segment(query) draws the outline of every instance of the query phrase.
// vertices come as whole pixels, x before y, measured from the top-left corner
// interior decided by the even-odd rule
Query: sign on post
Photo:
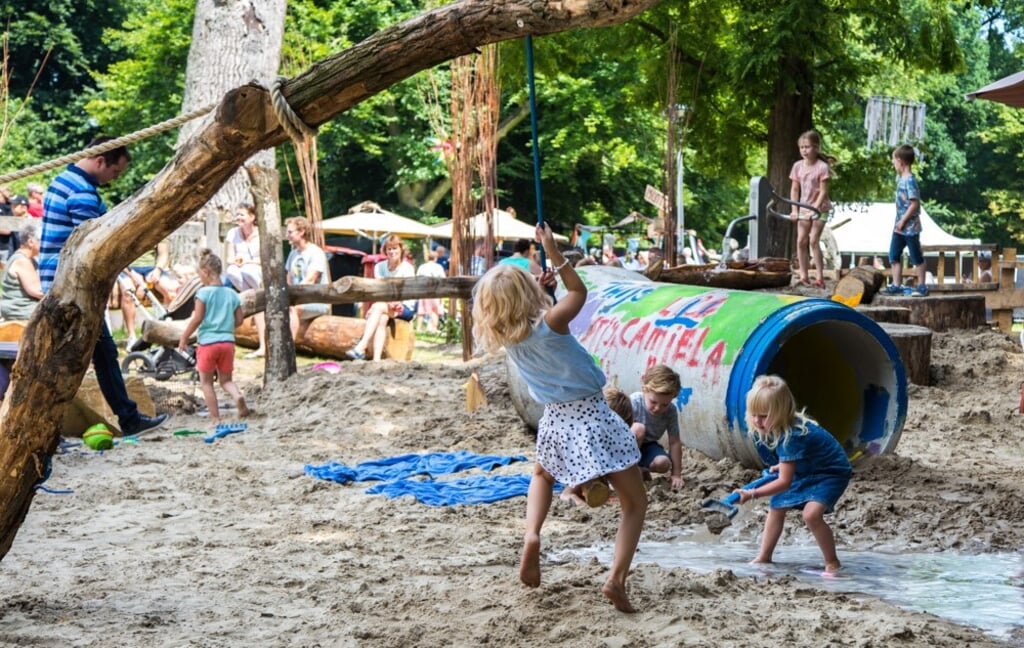
[[[653,205],[664,212],[667,212],[669,203],[668,200],[668,196],[656,188],[648,184],[645,189],[644,198],[645,201]]]

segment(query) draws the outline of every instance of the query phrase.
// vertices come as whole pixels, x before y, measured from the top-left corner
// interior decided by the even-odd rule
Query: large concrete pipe
[[[679,373],[683,387],[678,399],[682,443],[715,459],[730,457],[752,468],[764,465],[745,425],[745,396],[757,375],[780,374],[789,384],[798,403],[837,438],[851,458],[892,452],[899,440],[907,410],[907,378],[898,351],[887,334],[872,320],[841,304],[826,300],[771,293],[727,290],[650,281],[636,272],[601,266],[587,266],[577,269],[589,289],[586,305],[571,325],[572,332],[606,372],[610,382],[628,393],[641,390],[641,375],[653,364],[666,363]],[[542,412],[510,365],[510,385],[515,407],[524,421],[535,428]]]

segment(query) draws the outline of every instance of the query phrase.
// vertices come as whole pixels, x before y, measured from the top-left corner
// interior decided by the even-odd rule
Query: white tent
[[[895,222],[895,205],[892,201],[880,203],[849,203],[835,204],[831,221],[839,252],[851,255],[887,255]],[[921,245],[977,245],[981,243],[980,239],[960,238],[943,231],[922,206],[921,211],[922,232],[921,237]]]
[[[493,212],[493,232],[494,238],[499,240],[506,239],[535,239],[535,224],[523,222],[517,219],[509,213],[503,210],[498,209]],[[480,213],[473,217],[470,224],[471,232],[477,237],[483,237],[486,232],[486,213]],[[434,236],[448,239],[452,238],[452,220],[433,226]],[[568,242],[568,238],[555,233],[555,241]]]

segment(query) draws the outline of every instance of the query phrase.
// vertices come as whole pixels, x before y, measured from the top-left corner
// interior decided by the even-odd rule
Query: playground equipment
[[[768,458],[760,456],[745,427],[745,396],[757,375],[778,374],[788,382],[799,404],[835,436],[850,457],[888,453],[897,445],[907,412],[907,376],[896,346],[879,325],[851,308],[832,301],[781,294],[738,291],[654,282],[633,272],[604,266],[588,266],[577,269],[588,288],[588,301],[569,329],[590,352],[612,382],[628,393],[641,390],[641,374],[654,363],[666,363],[680,374],[683,388],[677,400],[682,443],[713,458],[731,457],[749,467],[762,467]],[[510,365],[510,384],[513,402],[522,419],[535,427],[542,412]]]

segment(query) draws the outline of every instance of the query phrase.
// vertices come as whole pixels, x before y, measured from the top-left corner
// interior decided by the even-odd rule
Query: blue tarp
[[[532,474],[477,476],[436,482],[433,478],[475,468],[487,471],[499,466],[527,460],[526,456],[479,455],[461,451],[454,453],[405,454],[361,463],[355,466],[349,466],[335,462],[329,462],[320,466],[305,465],[305,473],[316,478],[345,484],[357,481],[384,481],[364,491],[369,494],[381,494],[393,498],[411,495],[424,504],[435,506],[488,503],[527,494]],[[418,476],[428,476],[428,479],[414,479]],[[556,490],[560,490],[562,485],[556,485]]]
[[[344,484],[354,481],[391,481],[419,475],[428,475],[432,477],[459,472],[473,468],[489,471],[496,467],[528,459],[524,456],[479,455],[463,451],[452,453],[435,453],[399,455],[361,463],[355,466],[349,466],[335,462],[329,462],[320,466],[306,465],[304,470],[307,475]]]

